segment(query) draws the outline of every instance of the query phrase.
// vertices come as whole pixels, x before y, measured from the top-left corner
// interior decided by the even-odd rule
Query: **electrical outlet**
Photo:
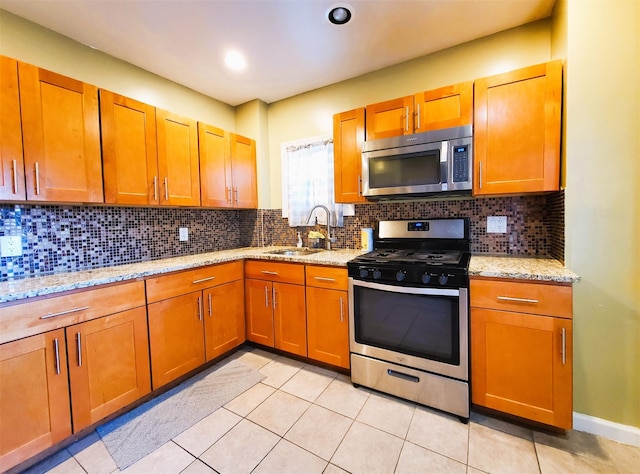
[[[188,241],[189,239],[188,232],[188,228],[184,227],[180,227],[182,228],[179,228],[179,241]]]
[[[5,257],[22,256],[22,245],[20,236],[2,236],[0,239],[0,256]]]
[[[507,233],[507,216],[487,216],[487,233]]]

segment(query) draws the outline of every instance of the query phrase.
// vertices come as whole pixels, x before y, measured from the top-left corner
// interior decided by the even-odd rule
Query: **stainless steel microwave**
[[[472,125],[457,127],[364,142],[362,156],[362,185],[363,195],[371,200],[398,199],[452,193],[459,195],[470,195],[472,187],[473,148]]]

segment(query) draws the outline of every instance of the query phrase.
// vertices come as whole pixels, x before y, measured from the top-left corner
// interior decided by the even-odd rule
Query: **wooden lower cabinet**
[[[71,435],[71,419],[65,338],[64,329],[56,330],[0,345],[0,471],[4,471],[48,448]]]
[[[144,306],[134,309],[75,325],[66,328],[66,335],[69,346],[69,374],[70,382],[74,433],[100,420],[135,401],[151,391],[150,378],[149,349],[146,314]]]
[[[179,296],[148,305],[149,330],[152,378],[153,390],[196,368],[205,363],[204,332],[202,310],[202,292],[198,291]]]
[[[568,429],[572,428],[572,352],[571,287],[540,284],[471,280],[471,381],[472,403],[552,426]],[[489,299],[492,294],[496,297],[494,303]],[[490,307],[477,307],[479,303]],[[546,296],[553,295],[553,299]]]
[[[349,355],[348,298],[348,293],[344,291],[310,287],[306,287],[307,309],[307,327],[308,357],[312,359],[348,369],[350,368]]]
[[[205,348],[206,360],[209,361],[242,344],[245,340],[244,285],[242,279],[210,289],[204,292],[206,307],[204,319],[205,341]]]

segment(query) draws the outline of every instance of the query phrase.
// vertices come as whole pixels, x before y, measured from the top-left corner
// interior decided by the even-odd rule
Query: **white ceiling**
[[[0,0],[1,8],[85,44],[231,105],[237,105],[257,98],[269,103],[396,64],[475,39],[550,16],[556,0],[352,0],[342,1],[322,0]],[[223,63],[223,53],[231,48],[244,52],[249,68],[242,74],[228,72]],[[331,24],[326,18],[326,11],[337,5],[349,5],[353,15],[350,22],[341,26]]]

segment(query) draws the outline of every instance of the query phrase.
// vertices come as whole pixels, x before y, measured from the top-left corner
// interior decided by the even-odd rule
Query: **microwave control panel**
[[[469,147],[467,144],[462,146],[453,146],[453,171],[453,182],[465,182],[469,181],[469,155],[468,151]]]

